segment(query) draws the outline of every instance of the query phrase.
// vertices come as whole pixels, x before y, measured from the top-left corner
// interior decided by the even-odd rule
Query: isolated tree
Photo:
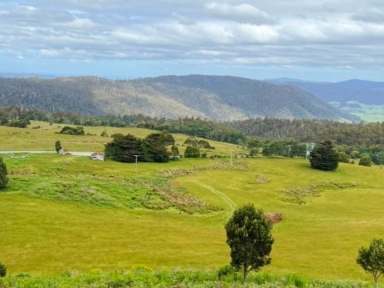
[[[5,265],[0,262],[0,278],[5,277],[7,273],[7,269]]]
[[[357,263],[367,272],[371,274],[377,287],[380,279],[384,274],[384,239],[378,239],[373,240],[368,248],[362,247],[359,251],[357,259]]]
[[[337,169],[338,165],[338,154],[334,147],[333,143],[330,141],[325,141],[315,146],[314,150],[311,152],[310,157],[311,168],[322,170],[325,171],[333,171]]]
[[[121,162],[135,163],[136,157],[141,158],[143,154],[142,147],[142,141],[134,136],[129,134],[128,135],[116,134],[112,136],[113,140],[112,142],[107,144],[105,148],[105,154],[106,158]]]
[[[56,141],[55,144],[55,149],[58,154],[59,154],[62,149],[63,149],[60,141]]]
[[[198,147],[194,146],[187,146],[187,147],[184,153],[184,157],[187,158],[199,158],[200,156],[200,149]]]
[[[0,189],[4,189],[7,185],[9,180],[8,179],[8,173],[6,165],[3,160],[4,159],[0,158]]]
[[[250,271],[257,271],[264,266],[270,264],[271,260],[270,255],[274,241],[271,234],[272,224],[265,216],[263,212],[255,209],[254,205],[247,205],[235,211],[233,215],[225,226],[227,238],[227,243],[230,248],[231,264],[235,269],[243,271],[243,279],[245,282],[247,276]]]
[[[369,167],[372,166],[372,160],[369,154],[363,154],[360,159],[359,161],[359,165],[361,166],[365,166]]]

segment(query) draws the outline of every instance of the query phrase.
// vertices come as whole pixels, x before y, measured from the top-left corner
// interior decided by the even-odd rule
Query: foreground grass
[[[264,273],[260,274],[251,274],[246,283],[242,283],[238,275],[228,275],[219,279],[215,272],[198,272],[194,271],[188,272],[183,271],[165,272],[153,272],[147,269],[140,268],[130,272],[99,273],[79,274],[66,273],[60,276],[47,277],[30,277],[29,275],[23,274],[14,277],[10,277],[0,280],[0,287],[8,288],[15,287],[20,287],[27,288],[31,287],[48,288],[70,288],[77,287],[85,288],[90,287],[94,288],[109,287],[113,288],[124,287],[162,287],[195,288],[199,287],[203,288],[230,287],[257,287],[261,288],[278,287],[296,287],[300,288],[309,287],[314,288],[318,287],[333,288],[343,288],[372,287],[368,283],[345,281],[319,281],[311,280],[295,275],[281,276],[279,277]]]
[[[318,279],[369,279],[354,262],[359,247],[369,243],[372,238],[384,238],[384,215],[382,211],[384,195],[384,170],[377,167],[369,168],[343,164],[337,172],[321,172],[310,169],[306,161],[298,159],[250,159],[236,160],[231,166],[229,159],[216,160],[208,159],[176,161],[164,164],[147,163],[138,165],[91,161],[86,158],[62,157],[55,155],[10,155],[5,157],[10,173],[10,187],[0,194],[0,261],[5,263],[12,275],[25,272],[34,275],[53,275],[67,271],[89,272],[94,270],[111,271],[131,269],[137,266],[145,266],[154,269],[174,269],[215,270],[229,261],[228,249],[225,243],[224,225],[233,210],[241,205],[251,202],[268,212],[282,213],[284,220],[274,227],[273,262],[265,271],[280,275],[297,273]],[[59,139],[69,151],[102,151],[103,145],[111,138],[98,136],[105,129],[109,135],[116,133],[130,133],[143,137],[152,131],[143,129],[129,128],[86,127],[87,136],[56,135],[60,125],[34,122],[28,129],[0,127],[0,150],[52,150],[54,141]],[[226,155],[241,148],[229,144],[212,142],[216,148],[212,153]],[[12,278],[6,281],[36,281],[32,279]],[[187,136],[177,135],[176,139],[180,145]]]
[[[383,170],[379,168],[368,168],[342,164],[338,172],[330,173],[310,170],[305,160],[279,159],[249,159],[235,162],[233,167],[228,166],[229,160],[185,160],[163,164],[146,163],[138,166],[111,162],[97,162],[82,158],[48,155],[10,156],[6,158],[11,175],[10,187],[0,195],[0,217],[1,221],[0,258],[8,267],[12,275],[24,272],[43,275],[60,273],[64,271],[80,271],[128,269],[143,265],[155,269],[215,269],[229,262],[228,250],[225,242],[224,225],[233,209],[249,201],[268,212],[280,212],[285,219],[274,227],[275,244],[273,249],[272,264],[265,271],[280,274],[298,273],[320,279],[369,279],[355,263],[357,250],[374,238],[384,238],[384,216],[382,212],[384,191]],[[165,193],[187,196],[175,199],[158,194],[159,186]]]

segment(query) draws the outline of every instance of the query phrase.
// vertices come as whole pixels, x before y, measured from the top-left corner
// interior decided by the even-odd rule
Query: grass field
[[[138,137],[143,138],[154,131],[146,129],[132,127],[126,128],[104,127],[84,127],[86,135],[82,136],[63,135],[58,133],[62,127],[73,125],[59,124],[51,124],[44,122],[32,121],[28,128],[17,128],[0,126],[0,151],[23,151],[38,150],[49,151],[54,150],[54,143],[59,139],[64,147],[67,151],[92,152],[104,151],[104,145],[112,140],[110,137],[104,137],[100,136],[104,130],[109,136],[117,133],[128,134],[132,134]],[[229,155],[232,152],[237,153],[242,151],[239,146],[230,144],[213,141],[209,141],[216,149],[207,154]],[[187,138],[187,136],[180,134],[174,134],[177,145],[182,145]]]
[[[10,155],[5,157],[10,173],[11,182],[9,188],[0,194],[0,261],[5,262],[12,274],[24,272],[43,275],[52,274],[68,271],[112,271],[143,266],[155,269],[182,269],[215,270],[229,261],[225,240],[224,225],[233,209],[250,201],[267,212],[278,212],[283,214],[284,220],[273,227],[275,240],[272,265],[265,270],[275,274],[295,273],[320,279],[369,279],[355,263],[357,250],[374,238],[384,237],[384,216],[382,212],[384,195],[384,170],[377,167],[368,168],[342,164],[337,172],[323,172],[311,170],[304,159],[238,159],[231,166],[228,159],[213,160],[209,159],[175,161],[165,164],[144,163],[138,165],[91,161],[86,158],[66,157],[54,155]],[[0,134],[15,133],[15,140],[0,137],[0,150],[48,149],[58,136],[52,127],[26,130],[0,127]],[[77,135],[61,138],[63,144],[80,151],[89,151]],[[93,148],[101,147],[105,138],[98,136],[83,136]],[[231,145],[215,143],[216,150],[226,154],[236,148]],[[123,131],[143,135],[150,131],[127,128]],[[105,128],[88,128],[100,132]],[[35,138],[41,132],[41,138]],[[37,142],[29,143],[33,138]]]

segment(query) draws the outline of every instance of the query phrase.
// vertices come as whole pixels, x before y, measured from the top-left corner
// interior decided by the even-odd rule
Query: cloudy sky
[[[378,0],[220,0],[21,0],[0,0],[0,73],[31,73],[51,75],[98,75],[113,78],[128,78],[172,74],[221,74],[245,76],[258,79],[283,77],[333,81],[354,78],[384,80],[384,0]]]

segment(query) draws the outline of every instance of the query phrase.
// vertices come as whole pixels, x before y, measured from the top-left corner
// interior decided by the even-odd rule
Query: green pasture
[[[230,261],[225,240],[224,225],[233,210],[245,203],[251,203],[269,213],[282,213],[283,220],[274,226],[273,234],[275,238],[271,265],[265,270],[276,275],[297,274],[318,279],[341,279],[364,280],[370,279],[360,269],[355,262],[358,249],[374,238],[384,238],[384,170],[379,167],[368,168],[344,163],[336,172],[323,172],[310,169],[306,160],[273,158],[235,159],[232,164],[229,159],[185,159],[164,164],[146,163],[132,164],[92,161],[86,158],[54,155],[4,155],[10,174],[10,186],[0,193],[0,262],[5,263],[12,275],[24,272],[34,275],[51,275],[68,271],[91,272],[124,270],[145,267],[153,269],[215,271]],[[0,127],[0,150],[43,150],[51,148],[55,139],[60,139],[70,150],[89,151],[88,147],[101,148],[106,137],[96,136],[66,136],[55,134],[59,126],[40,125],[39,129],[21,129]],[[144,136],[151,131],[131,128],[110,129],[107,133],[122,132]],[[233,150],[236,146],[213,142],[216,150],[225,154]],[[87,128],[87,132],[99,135],[105,127]],[[2,136],[13,135],[13,140]]]

